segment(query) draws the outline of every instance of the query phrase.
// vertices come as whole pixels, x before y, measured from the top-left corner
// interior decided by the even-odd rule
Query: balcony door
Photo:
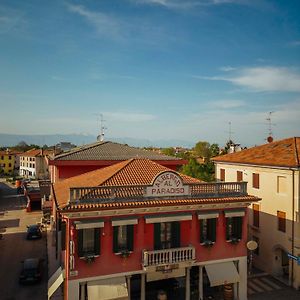
[[[154,249],[157,250],[167,249],[180,247],[180,222],[166,222],[162,223],[155,223],[154,226]]]

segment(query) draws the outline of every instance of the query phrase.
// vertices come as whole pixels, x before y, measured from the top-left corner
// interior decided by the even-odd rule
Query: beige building
[[[217,157],[213,159],[216,167],[216,178],[221,181],[231,182],[238,181],[248,181],[247,190],[249,194],[257,196],[263,200],[259,203],[253,204],[249,212],[249,239],[257,240],[259,247],[253,254],[254,262],[254,266],[263,270],[288,282],[297,289],[300,287],[300,197],[300,137],[294,137],[251,148],[246,150]],[[296,262],[298,257],[299,264]],[[294,255],[292,259],[290,255]]]

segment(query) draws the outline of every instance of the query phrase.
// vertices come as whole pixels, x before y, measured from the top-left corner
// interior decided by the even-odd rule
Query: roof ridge
[[[108,141],[97,141],[97,142],[89,144],[84,145],[80,147],[78,147],[73,149],[68,152],[60,154],[54,157],[54,159],[58,158],[65,157],[72,154],[81,152],[88,149],[91,149],[101,144],[104,144],[110,142]]]
[[[102,185],[106,184],[104,183],[106,182],[114,176],[115,176],[122,170],[131,163],[134,159],[133,157],[132,159],[130,159],[119,163],[125,163],[124,166],[123,166],[117,170],[117,171],[107,178],[105,178],[107,179],[100,184]]]

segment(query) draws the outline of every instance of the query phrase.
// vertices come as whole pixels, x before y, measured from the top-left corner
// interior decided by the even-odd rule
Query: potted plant
[[[130,256],[130,251],[128,249],[125,249],[121,250],[121,256],[122,258],[126,258]]]
[[[96,257],[92,254],[85,254],[83,259],[87,262],[86,263],[90,264],[90,263],[94,262],[95,258]]]
[[[235,237],[232,237],[230,241],[232,244],[236,244],[241,240]]]
[[[205,240],[203,244],[203,246],[210,247],[214,245],[214,242],[210,240]]]

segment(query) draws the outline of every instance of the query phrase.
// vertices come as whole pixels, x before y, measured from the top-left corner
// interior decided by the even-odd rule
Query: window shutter
[[[172,237],[171,243],[171,247],[174,248],[180,247],[180,222],[172,222],[171,227],[171,239]]]
[[[210,230],[211,235],[210,236],[210,240],[213,242],[217,241],[216,240],[216,225],[217,219],[215,218],[209,220],[209,225],[211,229]]]
[[[220,169],[220,179],[221,181],[225,181],[225,169]]]
[[[226,240],[230,240],[231,239],[232,229],[232,219],[233,218],[230,217],[226,218]]]
[[[239,182],[243,181],[243,172],[241,171],[237,171],[237,181]]]
[[[100,245],[101,239],[100,232],[100,228],[95,228],[94,231],[94,253],[95,255],[99,255],[100,253]]]
[[[83,249],[83,229],[79,229],[81,230],[77,230],[77,239],[78,255],[79,257],[83,257],[84,256]]]
[[[127,225],[127,250],[129,251],[133,251],[133,247],[134,231],[134,225]]]
[[[259,189],[259,174],[257,173],[253,173],[252,177],[253,183],[253,188],[255,188]]]
[[[119,226],[114,226],[113,229],[113,251],[114,253],[118,253],[119,252],[118,237],[118,230]]]
[[[160,238],[161,231],[161,224],[159,223],[155,223],[154,226],[154,250],[160,250],[162,248],[161,243],[161,236]]]
[[[63,222],[61,224],[61,249],[64,250],[66,249],[66,224],[67,223]]]
[[[206,237],[204,237],[204,232],[203,231],[204,223],[203,225],[204,221],[203,219],[201,220],[200,221],[200,243],[203,243],[204,242]]]
[[[236,219],[236,225],[235,232],[236,238],[241,239],[242,237],[242,229],[243,221],[243,217],[235,217]]]

